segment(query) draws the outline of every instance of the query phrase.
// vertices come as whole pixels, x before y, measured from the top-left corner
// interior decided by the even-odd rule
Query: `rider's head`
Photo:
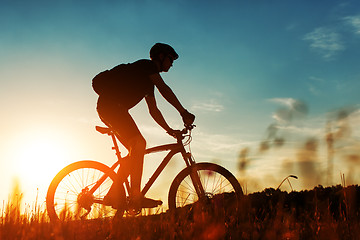
[[[160,43],[156,43],[150,50],[150,59],[157,63],[160,69],[158,70],[162,71],[167,72],[172,65],[173,61],[177,59],[179,57],[175,50],[169,45],[168,44]]]

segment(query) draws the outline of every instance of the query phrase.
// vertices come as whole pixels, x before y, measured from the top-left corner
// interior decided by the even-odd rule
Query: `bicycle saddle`
[[[98,132],[102,134],[108,134],[108,135],[112,134],[112,130],[110,128],[106,127],[103,127],[97,126],[95,127]]]

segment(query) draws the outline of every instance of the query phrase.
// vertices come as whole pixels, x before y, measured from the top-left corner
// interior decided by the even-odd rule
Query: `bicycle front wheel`
[[[93,161],[79,161],[69,165],[60,171],[55,177],[51,183],[48,190],[46,200],[47,211],[51,221],[55,221],[59,220],[64,221],[72,220],[106,218],[115,216],[116,210],[111,207],[103,205],[102,200],[109,190],[116,178],[116,173],[107,166],[101,163]],[[125,191],[123,187],[120,187],[121,195],[125,197]]]
[[[187,206],[191,206],[196,203],[209,203],[206,205],[212,205],[229,211],[238,210],[240,198],[244,195],[242,189],[236,178],[226,169],[218,165],[211,163],[199,163],[186,168],[178,174],[171,185],[168,198],[169,208],[170,210]],[[203,196],[199,196],[193,183],[194,173],[198,176],[204,191]],[[199,201],[200,199],[205,201]]]

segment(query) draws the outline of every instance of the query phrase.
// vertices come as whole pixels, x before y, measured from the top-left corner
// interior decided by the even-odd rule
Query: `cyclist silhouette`
[[[145,97],[149,112],[153,119],[169,134],[173,136],[177,130],[172,129],[167,123],[157,106],[154,94],[155,86],[161,94],[180,114],[185,125],[189,125],[194,122],[195,116],[187,111],[182,105],[176,96],[160,75],[161,72],[167,72],[172,67],[173,61],[177,59],[178,55],[172,47],[163,43],[157,43],[150,49],[150,59],[142,59],[132,63],[124,64],[119,65],[110,70],[105,71],[107,74],[99,74],[98,76],[102,75],[101,84],[96,83],[94,77],[93,84],[94,89],[99,95],[97,106],[97,111],[100,118],[105,124],[114,130],[119,141],[126,147],[129,152],[128,165],[129,163],[131,189],[130,198],[130,204],[136,209],[143,207],[154,207],[162,204],[162,202],[146,198],[141,194],[140,190],[146,142],[129,112],[129,110],[139,103]],[[104,200],[106,205],[112,205],[115,209],[117,205],[116,189],[116,183],[113,186]],[[101,87],[96,86],[103,84]]]

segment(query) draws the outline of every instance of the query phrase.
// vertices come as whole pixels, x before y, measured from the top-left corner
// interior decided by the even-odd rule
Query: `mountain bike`
[[[121,216],[125,213],[136,215],[139,211],[134,211],[129,205],[129,194],[131,190],[129,179],[129,172],[125,171],[128,158],[129,156],[121,157],[116,137],[114,132],[111,128],[96,126],[96,130],[101,133],[109,135],[112,139],[113,145],[112,149],[116,151],[117,161],[111,167],[96,161],[87,160],[75,162],[62,169],[54,178],[49,186],[46,198],[46,203],[47,211],[51,221],[57,221],[105,218],[117,216]],[[203,206],[216,202],[216,207],[227,207],[232,206],[232,211],[239,208],[238,204],[243,194],[242,188],[236,178],[225,168],[213,163],[196,163],[190,151],[185,149],[191,142],[191,132],[195,125],[185,127],[183,130],[177,132],[176,137],[176,143],[157,146],[146,149],[145,154],[167,151],[169,151],[141,191],[144,197],[157,178],[175,154],[180,153],[185,163],[186,167],[177,174],[170,186],[168,197],[168,204],[169,210],[175,210],[184,207],[191,207],[197,204]],[[117,188],[119,198],[120,208],[115,209],[104,204],[104,198],[113,184],[117,184]]]

